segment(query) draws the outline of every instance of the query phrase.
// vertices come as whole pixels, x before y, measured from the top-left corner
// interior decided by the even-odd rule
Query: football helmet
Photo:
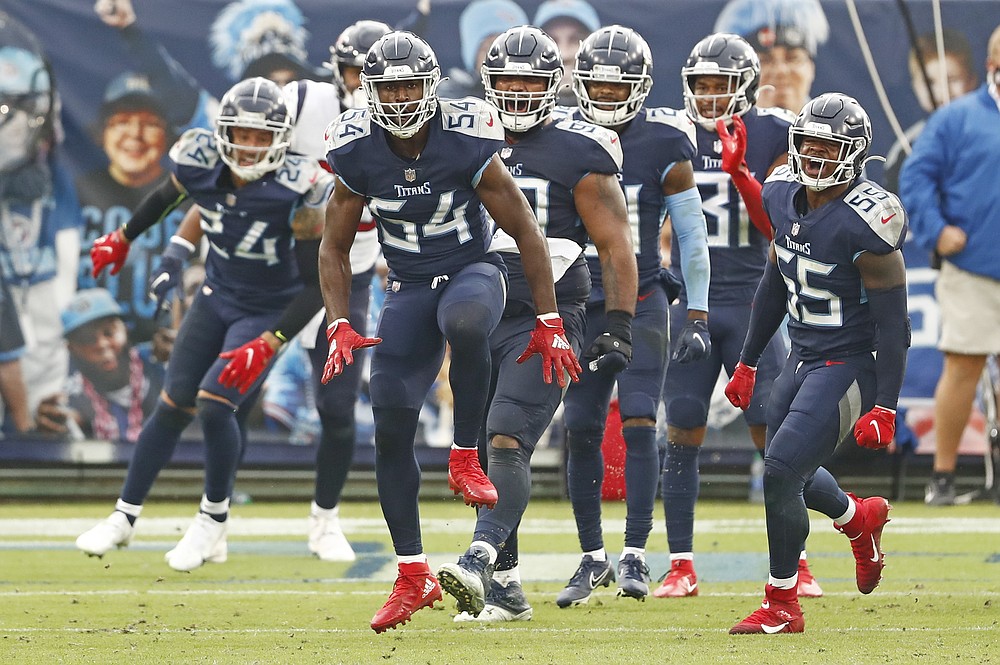
[[[380,38],[393,30],[389,25],[376,20],[360,20],[346,28],[337,38],[335,43],[329,48],[331,57],[324,65],[332,70],[332,81],[337,88],[340,96],[348,108],[357,108],[365,106],[366,101],[362,87],[358,87],[355,91],[348,90],[343,74],[343,67],[355,67],[362,70],[368,49]]]
[[[869,116],[860,104],[853,98],[841,93],[826,93],[814,99],[804,107],[789,130],[788,150],[789,154],[789,165],[796,181],[815,190],[821,190],[833,186],[851,182],[860,175],[872,140],[872,131]],[[809,155],[803,155],[800,151],[803,141],[807,137],[839,143],[838,159],[824,159]],[[806,173],[803,162],[820,161],[819,171],[815,177]],[[825,177],[820,177],[828,164],[835,165],[834,171]]]
[[[292,122],[281,90],[276,83],[262,77],[255,77],[241,81],[228,90],[222,98],[216,120],[215,136],[220,156],[234,174],[244,180],[251,181],[279,168],[284,162],[287,149],[289,145]],[[236,127],[266,130],[272,133],[270,145],[258,147],[241,145],[232,141],[231,130]],[[245,163],[250,155],[255,157],[251,163]]]
[[[507,130],[518,133],[524,132],[544,122],[552,114],[563,73],[560,51],[555,41],[541,29],[527,25],[510,28],[496,37],[489,49],[481,69],[486,99],[498,108],[500,121]],[[496,88],[496,78],[501,75],[545,78],[546,86],[542,92],[512,91],[501,91]]]
[[[438,106],[437,89],[440,79],[440,69],[435,53],[426,41],[415,34],[407,31],[393,31],[379,38],[367,52],[361,75],[362,86],[365,92],[372,120],[398,138],[405,139],[412,137],[434,116]],[[420,81],[422,85],[421,98],[399,102],[382,102],[379,97],[377,87],[381,82]]]
[[[635,30],[618,25],[611,25],[595,31],[583,41],[576,56],[575,67],[573,71],[573,85],[580,109],[585,118],[591,122],[608,127],[621,125],[633,119],[639,112],[652,86],[652,57],[648,44]],[[597,102],[591,99],[587,87],[589,81],[600,81],[630,84],[630,91],[626,100],[618,102]]]
[[[691,51],[681,72],[686,110],[691,120],[708,129],[715,129],[716,120],[720,119],[729,124],[733,116],[743,116],[756,102],[761,74],[759,56],[746,41],[737,35],[728,33],[717,33],[700,40]],[[695,77],[702,75],[727,76],[729,81],[727,94],[696,95],[694,91]],[[711,101],[721,113],[716,117],[705,117],[698,109],[698,101]]]

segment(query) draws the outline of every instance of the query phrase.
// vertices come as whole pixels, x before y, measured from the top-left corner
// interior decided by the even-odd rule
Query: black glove
[[[660,268],[658,276],[662,287],[666,294],[668,304],[672,304],[679,296],[682,288],[682,281],[674,275],[671,271],[665,268]]]
[[[625,369],[632,357],[631,326],[632,315],[626,312],[618,310],[607,311],[607,324],[605,332],[598,336],[582,357],[591,372],[604,372],[615,374]]]
[[[680,335],[672,360],[682,364],[698,361],[708,357],[712,348],[707,322],[700,319],[692,319],[687,322]]]

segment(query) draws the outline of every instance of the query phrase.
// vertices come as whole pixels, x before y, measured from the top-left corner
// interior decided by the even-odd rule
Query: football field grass
[[[386,598],[395,575],[395,559],[377,503],[346,503],[341,509],[342,525],[359,555],[356,563],[327,564],[309,556],[305,544],[307,504],[267,503],[234,507],[231,520],[229,561],[185,573],[173,572],[162,560],[193,516],[196,504],[150,503],[142,515],[131,547],[96,559],[74,550],[74,537],[108,514],[113,502],[98,504],[0,504],[0,665],[19,663],[413,663],[489,665],[496,663],[865,663],[1000,663],[1000,508],[989,503],[933,510],[915,502],[896,505],[882,539],[888,562],[880,588],[866,597],[856,591],[848,541],[815,513],[808,548],[810,564],[826,595],[802,601],[807,629],[802,635],[729,636],[727,630],[759,605],[768,569],[762,507],[743,503],[703,502],[698,505],[695,545],[700,595],[694,598],[634,600],[614,597],[614,586],[596,592],[589,605],[559,610],[553,600],[580,560],[569,502],[539,501],[530,506],[521,531],[521,574],[535,616],[528,622],[489,625],[455,624],[453,600],[419,611],[407,625],[377,636],[367,624]],[[421,502],[425,546],[432,568],[456,558],[468,545],[474,514],[455,500],[430,499]],[[624,504],[605,503],[606,548],[616,557],[622,545]],[[655,580],[668,566],[660,506],[647,556]]]

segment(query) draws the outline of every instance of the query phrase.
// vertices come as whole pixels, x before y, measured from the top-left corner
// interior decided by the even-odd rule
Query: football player
[[[674,363],[667,371],[663,394],[667,418],[667,439],[662,478],[662,492],[671,565],[661,586],[652,592],[656,598],[697,596],[698,582],[693,563],[694,510],[699,490],[699,450],[704,441],[710,402],[721,369],[732,375],[748,325],[754,286],[762,275],[770,233],[769,223],[760,205],[760,182],[775,168],[787,162],[787,133],[792,117],[783,109],[761,109],[755,106],[760,79],[760,65],[757,55],[747,42],[736,35],[723,33],[707,36],[694,46],[681,72],[686,112],[695,125],[697,154],[692,160],[708,227],[711,274],[708,301],[712,314],[708,327],[713,347],[706,358],[687,364]],[[764,409],[771,383],[777,375],[786,352],[780,335],[768,343],[759,364],[758,389],[744,414],[755,447],[762,452],[765,438]],[[686,287],[671,311],[672,338],[679,338],[683,313],[690,305],[690,286],[677,243],[672,244],[671,270],[681,269]],[[729,127],[746,133],[745,158],[727,168],[724,139]],[[801,593],[807,596],[822,595],[803,557],[800,571]]]
[[[677,295],[678,285],[661,280],[660,233],[666,210],[679,241],[680,260],[687,286],[687,311],[676,353],[679,362],[692,362],[706,356],[712,347],[707,326],[709,270],[709,254],[701,201],[694,179],[694,124],[681,110],[643,107],[652,83],[652,61],[649,46],[635,30],[617,25],[602,27],[583,41],[576,57],[573,86],[580,107],[574,115],[618,132],[624,155],[621,184],[627,196],[631,229],[638,266],[638,294],[632,326],[632,359],[622,372],[584,371],[580,383],[572,385],[566,395],[565,416],[567,431],[569,492],[584,558],[578,570],[557,600],[559,607],[586,602],[596,584],[606,586],[616,577],[605,552],[601,523],[601,487],[605,471],[601,448],[611,395],[616,383],[626,447],[625,477],[627,510],[624,548],[618,563],[618,595],[643,600],[649,592],[649,570],[645,562],[645,547],[652,525],[659,470],[655,425],[669,349],[668,304]],[[586,345],[595,341],[605,328],[602,275],[596,253],[587,249],[594,288],[588,303]]]
[[[368,99],[367,108],[343,112],[327,129],[327,156],[337,181],[328,209],[320,256],[320,273],[327,313],[330,351],[322,380],[334,380],[353,359],[353,350],[373,346],[370,386],[375,423],[376,469],[379,498],[398,560],[398,576],[388,601],[374,616],[370,626],[379,633],[408,621],[414,612],[441,599],[441,589],[423,554],[418,509],[419,472],[413,453],[419,410],[441,366],[446,341],[452,352],[449,379],[454,397],[455,440],[449,458],[449,483],[471,505],[496,506],[497,490],[480,468],[476,446],[489,392],[490,352],[488,335],[497,325],[504,310],[506,269],[497,252],[489,250],[491,225],[482,208],[512,237],[523,258],[525,296],[539,318],[523,356],[540,354],[545,381],[551,382],[553,369],[559,386],[580,370],[558,316],[548,252],[530,207],[496,153],[503,145],[503,133],[496,109],[478,99],[445,100],[435,94],[441,73],[435,54],[426,42],[410,32],[394,31],[380,38],[368,51],[360,78]],[[373,212],[389,273],[389,283],[376,338],[362,337],[349,323],[350,249],[365,205]]]
[[[438,573],[443,588],[458,600],[458,620],[504,621],[530,619],[532,610],[525,597],[518,573],[517,529],[530,495],[530,456],[564,396],[559,386],[538,383],[536,365],[517,355],[538,328],[565,324],[569,342],[575,350],[583,349],[587,302],[591,288],[590,272],[583,252],[589,238],[596,248],[604,280],[604,328],[584,357],[612,376],[629,362],[632,341],[631,326],[636,302],[637,272],[623,191],[617,181],[623,158],[619,136],[610,130],[576,118],[553,119],[553,111],[562,76],[560,53],[554,40],[538,28],[520,25],[504,32],[493,41],[481,69],[487,100],[495,104],[508,141],[499,156],[533,206],[538,222],[548,241],[557,283],[558,314],[537,317],[530,304],[522,265],[526,260],[501,233],[494,238],[494,247],[500,250],[510,274],[510,290],[503,318],[490,338],[492,356],[492,394],[483,444],[490,478],[496,484],[500,497],[495,509],[480,510],[471,545],[455,564],[445,564]]]
[[[750,324],[740,357],[724,393],[734,405],[745,410],[755,398],[755,371],[762,353],[787,313],[791,352],[770,392],[767,408],[764,489],[770,572],[762,606],[729,630],[734,634],[803,632],[805,623],[797,595],[799,551],[809,532],[808,507],[833,518],[835,527],[849,538],[856,563],[857,589],[867,595],[879,584],[884,563],[880,539],[891,505],[881,496],[862,499],[842,491],[833,477],[823,466],[840,442],[852,436],[861,447],[879,449],[888,446],[894,435],[896,410],[910,339],[902,248],[907,229],[907,215],[897,198],[861,174],[872,139],[870,117],[855,99],[836,92],[814,98],[800,113],[788,132],[789,164],[773,171],[762,188],[763,208],[770,219],[774,234],[763,275],[754,296]],[[747,143],[737,131],[735,152],[738,156]]]
[[[324,206],[334,181],[314,160],[287,155],[291,122],[280,87],[265,78],[252,78],[234,85],[221,100],[214,133],[203,129],[190,129],[170,149],[172,175],[137,207],[128,223],[95,241],[91,254],[96,275],[109,265],[114,275],[124,263],[131,243],[189,196],[202,210],[201,226],[209,242],[205,281],[179,331],[159,402],[141,430],[115,513],[77,538],[76,547],[96,557],[128,544],[143,503],[159,471],[167,464],[182,432],[197,413],[205,438],[205,491],[198,514],[177,546],[165,555],[170,567],[186,572],[209,562],[225,562],[228,507],[241,446],[241,436],[235,413],[264,374],[276,350],[307,323],[321,301],[316,269]],[[195,249],[190,240],[175,236],[171,245],[183,259]]]

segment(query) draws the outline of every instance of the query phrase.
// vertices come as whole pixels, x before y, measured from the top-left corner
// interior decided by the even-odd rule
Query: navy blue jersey
[[[769,242],[750,222],[745,206],[729,175],[721,170],[721,142],[716,132],[700,126],[696,127],[697,155],[692,161],[707,225],[711,268],[709,304],[734,304],[750,302],[763,272]],[[747,129],[746,162],[750,171],[758,180],[763,181],[770,166],[787,150],[789,126],[794,119],[785,109],[752,109],[742,116]],[[680,276],[680,252],[676,238],[672,245],[672,268]]]
[[[863,252],[885,255],[901,248],[906,235],[907,225],[906,214],[897,197],[865,178],[856,179],[842,197],[804,214],[799,213],[806,208],[804,187],[795,181],[788,167],[779,167],[764,184],[763,201],[775,231],[774,244],[780,271],[788,289],[789,334],[794,354],[805,360],[842,356],[873,351],[875,347],[875,328],[860,274],[853,261]]]
[[[209,242],[209,250],[206,262],[206,284],[216,292],[248,309],[258,311],[281,310],[301,287],[296,260],[293,251],[292,218],[303,202],[304,196],[317,186],[329,187],[330,179],[314,160],[288,155],[282,167],[238,188],[234,187],[224,172],[227,168],[219,156],[212,133],[203,129],[193,129],[185,133],[170,150],[172,172],[191,197],[202,209],[201,225]]]
[[[660,232],[666,212],[663,191],[663,182],[670,168],[676,163],[693,160],[695,156],[695,126],[684,112],[668,108],[645,108],[620,132],[621,148],[624,156],[620,180],[626,199],[632,242],[636,252],[639,284],[647,284],[658,277],[661,264],[660,249]],[[588,245],[586,253],[595,289],[601,288],[601,267],[594,245]],[[574,110],[574,116],[579,117],[579,110]]]
[[[492,106],[481,100],[468,98],[460,100],[439,100],[439,110],[429,122],[430,130],[426,146],[418,157],[412,160],[398,156],[389,147],[385,131],[372,123],[367,108],[344,111],[326,130],[327,159],[332,169],[348,188],[367,199],[369,208],[376,221],[381,245],[392,279],[403,282],[424,282],[445,274],[452,274],[487,257],[492,223],[487,216],[475,189],[484,170],[503,143],[503,129]]]
[[[578,182],[590,173],[618,174],[622,164],[622,151],[618,135],[613,131],[582,120],[565,118],[539,127],[526,134],[519,142],[502,147],[500,156],[534,210],[539,226],[546,237],[572,239],[582,247],[586,245],[588,237],[575,205],[573,191]]]

